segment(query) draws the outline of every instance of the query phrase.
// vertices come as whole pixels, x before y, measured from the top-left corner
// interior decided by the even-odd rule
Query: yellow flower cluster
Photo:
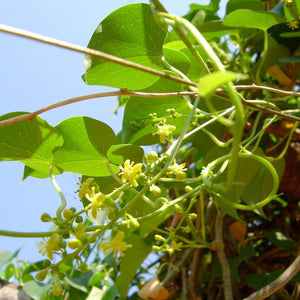
[[[45,256],[47,256],[51,261],[53,258],[53,252],[58,251],[61,249],[61,245],[62,239],[61,235],[57,233],[54,233],[51,237],[47,239],[43,239],[43,240],[40,244],[41,248],[40,246],[39,254],[40,253]]]
[[[120,166],[121,171],[120,174],[123,177],[121,178],[123,183],[130,182],[134,188],[138,186],[136,179],[137,174],[141,171],[142,165],[141,163],[135,164],[128,159],[127,159],[124,164],[124,168],[123,166]]]
[[[299,20],[295,19],[291,20],[288,21],[288,26],[293,30],[298,28],[299,26]]]
[[[165,125],[157,126],[158,130],[154,135],[156,134],[159,135],[160,141],[161,143],[165,143],[166,141],[170,141],[172,134],[172,133],[176,128],[176,127],[172,125],[164,124]]]
[[[133,246],[130,244],[126,244],[123,240],[125,235],[124,232],[120,231],[115,236],[112,241],[104,243],[103,242],[100,246],[101,249],[107,250],[109,249],[113,251],[113,257],[116,257],[119,252],[121,256],[125,256],[123,252],[127,250],[127,248],[129,248]]]

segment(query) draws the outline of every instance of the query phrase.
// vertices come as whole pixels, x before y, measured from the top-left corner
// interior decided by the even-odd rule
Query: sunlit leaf
[[[227,15],[231,12],[238,9],[243,9],[260,10],[264,10],[264,4],[260,1],[262,0],[246,0],[248,1],[242,0],[229,0],[226,6],[226,13]]]
[[[215,38],[221,37],[225,35],[232,34],[236,34],[241,30],[234,28],[232,28],[224,26],[222,21],[216,20],[218,21],[210,21],[205,23],[198,28],[202,35],[208,40],[217,39]]]
[[[266,31],[270,27],[277,24],[281,23],[285,21],[282,17],[277,14],[271,12],[261,11],[256,11],[243,9],[239,9],[234,11],[227,15],[222,25],[233,27],[237,27],[250,28],[260,29]]]
[[[120,269],[120,274],[116,280],[116,284],[121,296],[125,298],[131,281],[137,270],[148,255],[151,251],[151,246],[147,245],[142,237],[135,234],[130,234],[126,239],[126,244],[132,244],[132,247],[126,250],[125,255],[122,259],[122,263]]]
[[[52,286],[52,284],[50,283],[46,284],[35,282],[37,281],[32,280],[27,282],[23,285],[23,289],[31,298],[35,300],[39,300],[43,298],[43,297],[48,291]]]
[[[39,117],[35,117],[32,121],[24,121],[0,128],[0,161],[19,161],[31,168],[42,172],[49,173],[49,168],[53,161],[53,152],[63,145],[63,139],[58,130]],[[4,120],[19,115],[24,114],[24,112],[13,112],[0,117],[0,120]]]
[[[166,34],[161,28],[154,18],[150,6],[142,3],[136,3],[121,7],[110,14],[99,24],[90,41],[88,47],[94,49],[126,59],[155,69],[162,70],[161,57],[162,59],[162,47]],[[122,88],[135,89],[142,89],[154,83],[158,78],[157,76],[110,62],[105,60],[89,56],[85,56],[85,63],[86,71],[85,78],[85,82],[89,84],[110,86]]]
[[[212,95],[215,91],[216,89],[220,87],[224,84],[230,81],[234,81],[239,78],[243,78],[246,77],[232,72],[222,72],[218,71],[211,74],[201,77],[199,81],[197,86],[198,86],[199,95],[203,97],[208,97]]]
[[[182,72],[186,74],[190,67],[191,67],[191,63],[188,57],[183,53],[178,50],[170,48],[164,47],[164,56],[169,64],[173,66]]]
[[[55,164],[64,171],[77,173],[92,176],[105,176],[110,175],[110,173],[106,166],[107,159],[106,154],[110,146],[114,143],[115,135],[112,129],[104,123],[94,119],[86,117],[73,117],[65,120],[56,126],[57,130],[60,132],[64,139],[64,145],[55,154]],[[114,166],[111,166],[114,172],[118,172],[118,168]]]
[[[111,163],[117,165],[124,164],[124,162],[128,159],[136,163],[142,162],[144,151],[140,146],[136,145],[120,144],[122,145],[112,145],[109,149],[107,153],[108,158]]]

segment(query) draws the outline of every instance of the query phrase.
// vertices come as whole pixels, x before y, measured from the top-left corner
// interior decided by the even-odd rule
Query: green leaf
[[[271,273],[261,274],[251,274],[246,276],[246,282],[248,286],[255,289],[259,289],[264,287],[265,286],[266,286],[277,278],[282,272],[284,271],[280,269]]]
[[[57,130],[39,117],[35,117],[32,121],[24,121],[0,128],[0,161],[20,161],[31,168],[45,173],[49,173],[49,167],[53,162],[53,153],[55,150],[63,145],[63,139]],[[26,114],[23,112],[13,112],[0,117],[0,120],[4,120],[16,116]]]
[[[47,284],[39,283],[33,280],[32,281],[28,281],[23,285],[23,289],[29,296],[35,300],[39,300],[43,298],[43,297],[48,291],[52,286],[52,284],[51,283]]]
[[[119,291],[122,298],[125,298],[129,287],[129,285],[136,272],[150,252],[151,252],[152,248],[144,242],[142,237],[135,234],[130,234],[126,239],[126,243],[132,245],[132,247],[126,250],[125,255],[122,259],[120,270],[120,274],[116,280],[116,285]]]
[[[175,49],[164,47],[164,56],[169,64],[176,68],[182,72],[186,74],[190,67],[191,67],[191,63],[188,57],[183,53]]]
[[[238,9],[243,9],[260,10],[264,10],[264,4],[260,1],[262,0],[246,0],[248,1],[242,0],[229,0],[226,7],[226,15],[227,15],[231,12]]]
[[[214,93],[216,89],[220,87],[224,84],[230,81],[234,81],[239,78],[243,78],[244,76],[231,72],[224,72],[218,71],[211,74],[203,76],[199,81],[197,87],[198,87],[199,95],[205,98],[205,97],[209,97]]]
[[[162,53],[162,48],[166,34],[161,28],[154,18],[150,6],[142,3],[137,3],[124,6],[116,10],[106,17],[98,26],[89,42],[88,47],[94,49],[134,62],[159,70],[163,70],[161,63]],[[142,89],[152,84],[159,79],[157,76],[124,66],[109,62],[105,60],[89,56],[85,56],[85,63],[86,70],[85,81],[87,84],[111,86],[115,87],[133,89]]]
[[[218,21],[210,21],[205,23],[198,28],[201,33],[205,38],[205,39],[210,40],[215,39],[221,37],[225,35],[231,34],[235,34],[239,33],[240,30],[235,28],[232,28],[224,26],[222,21],[216,20]]]
[[[198,81],[202,73],[201,68],[199,64],[191,53],[189,49],[185,47],[184,47],[179,50],[182,52],[187,56],[191,63],[191,66],[186,74],[190,79],[194,81]],[[202,47],[200,46],[195,45],[194,47],[200,55],[204,61],[207,61],[207,55],[204,51]]]
[[[151,145],[159,142],[159,138],[158,135],[152,135],[158,130],[152,123],[152,119],[150,118],[150,114],[156,114],[156,117],[161,118],[166,118],[166,123],[172,125],[176,125],[176,130],[173,132],[174,136],[178,136],[183,128],[187,116],[190,112],[190,106],[187,100],[182,97],[152,98],[131,97],[128,101],[125,109],[123,122],[122,137],[124,143],[132,143],[142,145]],[[163,78],[161,78],[152,86],[142,91],[145,92],[174,92],[183,90],[181,84],[175,83]],[[168,109],[174,109],[179,114],[183,114],[183,117],[172,118],[169,116]]]
[[[196,147],[200,153],[203,157],[213,148],[216,146],[216,145],[212,139],[203,131],[198,131],[193,137],[193,143],[194,141]],[[226,130],[226,127],[221,124],[222,123],[216,122],[214,123],[209,125],[205,127],[205,128],[217,138],[221,140]]]
[[[64,145],[55,154],[55,164],[64,171],[77,173],[92,176],[105,176],[110,175],[110,173],[106,166],[107,159],[106,154],[110,146],[114,143],[115,135],[112,129],[104,123],[94,119],[86,117],[73,117],[65,120],[56,126],[58,130],[64,138]],[[112,166],[113,172],[119,172],[118,167]]]
[[[278,229],[270,229],[272,230],[264,231],[264,234],[269,241],[274,245],[292,254],[295,254],[296,252],[296,247],[294,241],[285,234],[285,233]]]
[[[104,289],[100,289],[94,286],[86,299],[87,300],[107,300],[116,299],[116,297],[118,294],[117,286],[113,285],[108,288]]]
[[[12,258],[13,258],[14,255],[10,252],[5,250],[0,250],[0,268],[4,265]]]
[[[285,21],[282,17],[277,14],[269,12],[261,11],[256,11],[243,9],[239,9],[234,11],[227,15],[222,25],[233,27],[253,28],[258,29],[265,31],[270,27]]]
[[[107,156],[109,160],[112,164],[119,165],[123,165],[126,160],[129,159],[130,161],[134,161],[136,163],[142,162],[144,154],[144,151],[140,146],[136,145],[120,144],[122,145],[114,145],[110,147],[107,153]]]
[[[254,177],[253,175],[251,182],[250,180],[247,185],[242,194],[242,198],[247,204],[252,205],[257,203],[261,201],[267,197],[271,191],[273,184],[273,180],[272,176],[267,168],[262,165],[261,164],[259,168],[256,172]],[[271,163],[277,172],[279,179],[282,177],[285,167],[285,163],[284,159],[280,159]],[[257,165],[258,162],[253,161],[252,166]]]
[[[104,292],[102,292],[104,291],[94,286],[93,287],[91,291],[86,299],[87,300],[96,300],[103,299],[101,298]]]
[[[77,277],[76,278],[72,277],[67,274],[66,274],[65,278],[66,282],[72,286],[73,287],[81,291],[86,293],[87,291],[87,287],[90,280],[94,275],[94,273],[91,269],[90,271],[81,274]]]

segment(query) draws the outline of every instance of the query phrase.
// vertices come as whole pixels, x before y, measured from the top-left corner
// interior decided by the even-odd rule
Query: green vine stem
[[[49,237],[56,233],[62,234],[66,232],[65,230],[56,231],[38,232],[18,232],[14,231],[0,230],[0,236],[16,237],[21,238],[36,238]]]
[[[65,221],[64,220],[61,215],[62,213],[62,212],[66,206],[67,203],[64,195],[58,184],[55,179],[55,177],[53,173],[53,165],[50,165],[50,179],[53,186],[59,195],[61,199],[61,204],[58,208],[56,212],[57,220],[61,222]]]
[[[199,64],[204,75],[206,74],[210,74],[210,71],[203,59],[199,53],[193,46],[191,42],[189,40],[184,32],[179,27],[175,27],[174,29],[177,34],[180,38],[181,40],[187,47],[198,63]],[[160,2],[159,0],[150,0],[150,1],[160,13],[166,13],[168,14],[167,10],[164,7]]]
[[[219,164],[223,162],[228,162],[231,156],[227,155],[220,157],[208,165],[202,172],[203,180],[205,188],[208,192],[228,205],[234,208],[242,210],[254,210],[262,207],[266,205],[272,200],[273,200],[276,195],[278,188],[279,184],[279,180],[278,175],[274,167],[269,161],[262,157],[254,154],[244,153],[239,153],[237,157],[244,158],[250,158],[259,161],[262,165],[268,169],[272,177],[273,181],[273,185],[271,191],[267,197],[254,205],[246,205],[235,203],[223,197],[221,193],[223,191],[218,191],[217,185],[212,182],[210,178],[212,174],[212,170]]]
[[[226,90],[232,102],[235,107],[235,111],[236,117],[234,122],[231,127],[231,132],[233,136],[233,139],[231,151],[231,161],[228,168],[227,183],[227,188],[230,188],[233,182],[235,175],[237,167],[238,161],[238,155],[240,148],[240,144],[242,137],[243,130],[245,121],[244,116],[244,109],[241,101],[232,83],[228,82],[229,83],[224,84]],[[166,18],[166,22],[173,26],[182,26],[186,28],[193,36],[197,42],[203,49],[210,60],[212,64],[216,70],[221,72],[225,72],[225,68],[222,63],[209,44],[206,40],[197,29],[196,27],[187,20],[178,16],[161,13],[160,15]]]

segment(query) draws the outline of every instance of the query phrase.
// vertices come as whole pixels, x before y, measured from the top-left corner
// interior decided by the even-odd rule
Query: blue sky
[[[113,90],[112,88],[97,86],[89,86],[83,83],[81,76],[84,72],[83,55],[66,50],[0,32],[0,64],[1,68],[0,81],[0,96],[1,100],[0,115],[15,111],[33,111],[55,102],[82,95]],[[86,46],[95,28],[103,18],[118,7],[131,3],[140,1],[117,0],[111,1],[46,0],[42,1],[32,0],[23,1],[17,0],[10,0],[1,2],[0,17],[0,23],[24,29],[51,37]],[[23,164],[14,162],[1,162],[0,167],[1,208],[0,213],[0,229],[16,231],[45,231],[49,230],[49,224],[40,222],[40,216],[44,211],[54,215],[60,200],[48,179],[27,178],[23,183],[19,182],[22,175]],[[122,115],[117,116],[110,112],[116,107],[116,98],[103,98],[75,104],[42,114],[41,117],[54,126],[66,118],[74,116],[89,116],[102,121],[111,126],[116,133],[121,129]],[[19,258],[30,260],[37,260],[41,258],[35,245],[40,239],[9,238],[0,236],[0,250],[8,250],[13,252],[22,247]],[[67,197],[68,206],[81,207],[75,193],[79,175],[66,173],[56,178]],[[188,11],[188,1],[166,0],[162,2],[171,13],[182,15]],[[203,5],[209,1],[197,1]]]

